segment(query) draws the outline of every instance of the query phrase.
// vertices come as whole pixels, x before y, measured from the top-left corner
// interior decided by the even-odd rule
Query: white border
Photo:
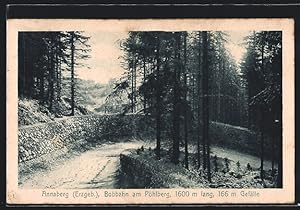
[[[48,19],[9,19],[7,22],[7,202],[11,204],[70,204],[74,203],[81,204],[175,204],[211,204],[258,203],[293,203],[295,198],[295,154],[294,101],[294,19],[277,19],[173,19],[153,20],[149,19],[135,20],[84,20]],[[223,198],[216,196],[211,199],[198,197],[194,198],[174,197],[176,189],[160,189],[159,192],[169,192],[174,196],[170,199],[162,198],[135,198],[131,197],[125,198],[106,198],[102,197],[97,199],[72,198],[72,195],[69,199],[42,197],[41,190],[32,190],[18,189],[17,181],[18,173],[18,166],[17,135],[18,131],[17,120],[17,58],[17,37],[18,31],[67,31],[65,30],[96,31],[143,31],[160,30],[179,31],[186,30],[190,31],[217,30],[221,31],[238,30],[262,30],[267,31],[274,30],[283,32],[283,122],[283,189],[254,189],[254,191],[259,192],[260,197],[243,197],[239,196],[227,198]],[[191,192],[213,192],[216,194],[223,189],[186,189]],[[138,192],[142,192],[145,190],[129,189],[124,190],[115,190],[113,191]],[[224,189],[230,193],[235,191],[238,195],[242,190],[238,189]],[[72,193],[72,190],[58,190],[61,192],[67,192]],[[101,194],[104,190],[95,190]],[[83,192],[87,192],[91,190],[80,190]]]

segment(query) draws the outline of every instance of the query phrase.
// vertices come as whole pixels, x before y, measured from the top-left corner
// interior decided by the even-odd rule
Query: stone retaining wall
[[[257,139],[257,135],[256,133],[245,128],[216,122],[211,122],[210,125],[210,131],[209,131],[212,144],[231,149],[241,152],[253,155],[259,157],[261,152],[260,149],[260,139]],[[266,134],[264,142],[265,148],[264,155],[266,159],[271,159],[272,155],[271,150],[266,148],[270,148],[271,143],[271,139]],[[275,151],[278,151],[278,146],[275,144]]]
[[[159,179],[154,176],[158,175],[152,170],[148,166],[138,159],[137,159],[125,154],[121,154],[120,157],[120,162],[121,166],[122,176],[125,177],[126,181],[132,183],[130,184],[136,188],[166,188],[163,183]]]
[[[18,159],[20,163],[52,152],[69,146],[75,144],[81,144],[87,142],[100,142],[104,139],[111,138],[108,140],[113,140],[118,137],[131,137],[134,135],[144,133],[143,127],[140,126],[145,123],[139,123],[140,120],[144,120],[142,116],[132,115],[127,115],[123,116],[117,115],[87,115],[89,116],[70,117],[47,123],[41,123],[37,125],[24,126],[19,128],[18,135]]]
[[[85,115],[87,116],[70,117],[61,119],[51,122],[19,127],[18,137],[19,155],[19,162],[23,162],[52,152],[71,145],[98,141],[100,144],[103,139],[115,140],[119,137],[126,138],[126,137],[130,138],[133,136],[153,136],[155,139],[155,132],[151,125],[155,122],[150,119],[142,115]],[[210,128],[210,135],[212,143],[241,151],[259,155],[259,150],[257,150],[257,142],[254,134],[248,130],[243,128],[238,128],[228,125],[217,123],[211,123]]]

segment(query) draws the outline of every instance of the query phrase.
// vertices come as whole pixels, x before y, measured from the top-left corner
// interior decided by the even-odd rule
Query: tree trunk
[[[271,137],[272,138],[271,141],[271,157],[272,155],[271,159],[272,163],[271,162],[272,166],[271,164],[272,177],[273,176],[275,175],[274,171],[275,173],[274,169],[275,170],[274,166],[275,164],[275,148],[274,150],[275,145],[275,141],[276,135],[275,137],[274,132]]]
[[[144,55],[143,60],[143,82],[145,85],[146,81],[146,59]],[[143,104],[144,114],[148,113],[146,111],[147,102],[146,98],[147,98],[144,93],[144,97]]]
[[[282,159],[282,148],[283,150],[282,143],[281,132],[279,132],[278,133],[277,137],[278,139],[278,144],[279,142],[278,147],[279,148],[278,155],[278,169],[277,182],[277,186],[278,188],[282,188],[283,184],[282,179],[282,168],[283,170],[282,164],[283,166]],[[280,127],[280,130],[282,131],[281,129],[283,128]]]
[[[52,112],[53,110],[54,93],[54,83],[55,73],[54,62],[53,57],[54,57],[53,53],[53,49],[51,45],[50,51],[49,68],[49,88],[48,86],[49,90],[49,108]]]
[[[186,61],[187,57],[186,52],[186,34],[184,34],[184,84],[186,88],[185,93],[184,99],[186,104],[185,108],[184,109],[184,133],[185,151],[185,166],[187,170],[188,168],[188,130],[187,107],[188,109],[187,100],[187,90],[188,92],[187,85],[187,74]]]
[[[179,137],[180,133],[180,125],[179,121],[180,117],[179,108],[179,92],[180,72],[180,34],[176,34],[176,42],[175,51],[176,61],[177,65],[175,66],[174,73],[174,92],[173,111],[173,153],[172,162],[176,164],[180,163],[179,162],[179,141],[180,141]]]
[[[203,79],[202,86],[202,108],[203,122],[202,131],[203,135],[202,142],[203,164],[203,168],[205,171],[207,164],[207,160],[206,143],[208,136],[208,131],[207,133],[208,128],[207,125],[208,127],[209,108],[208,110],[209,105],[208,96],[208,78],[207,53],[207,32],[202,32],[202,42],[203,40],[202,49],[202,53],[203,51],[202,58],[202,62]]]
[[[138,111],[137,110],[136,103],[137,105],[136,100],[136,76],[137,78],[136,71],[136,63],[137,63],[136,59],[136,55],[134,55],[134,98],[133,96],[134,100],[134,112]]]
[[[194,139],[198,139],[197,138],[195,130],[195,123],[196,115],[195,117],[196,106],[195,89],[196,89],[195,86],[195,78],[193,73],[192,72],[192,77],[191,98],[191,127],[192,133],[191,135],[194,142]]]
[[[262,181],[264,178],[264,167],[263,169],[264,163],[264,132],[262,128],[261,130],[261,166],[260,170],[261,169],[260,174]]]
[[[75,50],[74,41],[74,32],[71,32],[71,116],[74,116],[75,108],[75,86],[74,69],[74,54]]]
[[[207,169],[208,181],[211,182],[210,161],[210,150],[209,129],[209,107],[208,86],[209,75],[208,58],[208,40],[207,33],[206,31],[202,33],[203,43],[203,97],[204,95],[203,102],[203,142],[204,158],[205,156],[203,168],[204,166],[204,169],[207,164]],[[206,150],[206,156],[205,153],[205,148]],[[205,142],[206,144],[206,149],[205,146]]]
[[[220,73],[220,62],[218,65],[218,72],[217,91],[218,91],[217,98],[217,121],[220,122],[221,120],[221,115],[220,117],[221,113],[221,88]]]
[[[200,95],[201,91],[200,90],[201,86],[200,81],[201,81],[201,77],[200,77],[202,65],[201,56],[201,32],[199,32],[199,39],[198,54],[199,68],[197,74],[197,96],[198,94],[197,101],[197,156],[198,168],[199,170],[201,165],[200,152],[200,131],[201,127],[200,114]]]
[[[57,66],[57,102],[61,101],[60,100],[61,94],[61,60],[60,62],[59,58],[57,58],[57,63],[58,61]]]
[[[130,62],[132,62],[131,68],[132,66],[131,73],[131,112],[134,113],[134,60]]]
[[[160,57],[159,53],[160,47],[160,43],[159,36],[157,36],[157,44],[156,59],[157,63],[156,67],[157,75],[156,81],[157,83],[156,98],[157,102],[156,107],[156,151],[157,159],[160,159],[161,141],[161,104],[160,106],[161,100],[160,75]]]
[[[264,172],[263,168],[264,162],[264,111],[263,104],[260,108],[259,106],[260,111],[259,114],[260,114],[259,118],[260,120],[259,124],[261,133],[261,172],[260,170],[261,179],[264,180]],[[264,42],[262,42],[261,52],[262,58],[261,71],[264,72]]]
[[[221,117],[221,121],[222,123],[226,123],[226,115],[225,117],[226,112],[225,105],[225,101],[226,99],[224,97],[225,93],[220,84],[221,89],[220,87],[221,90],[222,88],[222,93],[223,93],[221,98],[221,102],[222,106],[220,106]],[[222,58],[221,63],[222,63],[221,72],[221,79],[220,83],[223,84],[224,84],[225,76],[225,62],[224,58]]]
[[[59,112],[58,111],[59,93],[60,95],[59,90],[60,92],[59,88],[60,86],[59,79],[59,67],[58,54],[57,54],[58,52],[55,52],[55,62],[54,66],[55,72],[54,71],[55,75],[55,89],[54,106],[55,113]],[[57,49],[55,50],[57,51]]]
[[[40,85],[39,90],[40,88],[39,97],[41,102],[43,105],[45,101],[44,92],[44,78],[45,80],[44,75],[44,70],[42,69],[40,73]]]

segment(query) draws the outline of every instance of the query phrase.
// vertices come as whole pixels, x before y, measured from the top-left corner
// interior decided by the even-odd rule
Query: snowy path
[[[260,166],[260,158],[255,156],[239,152],[238,152],[235,150],[224,148],[216,146],[212,146],[211,151],[212,155],[216,155],[219,157],[225,158],[226,157],[230,160],[234,161],[235,162],[239,161],[242,167],[243,165],[245,168],[248,162],[250,164],[252,168],[259,168]],[[271,161],[267,160],[264,160],[264,169],[267,170],[271,169]],[[275,166],[277,167],[276,163]]]
[[[117,178],[119,166],[119,154],[128,149],[140,148],[142,145],[146,148],[150,146],[150,145],[142,141],[129,141],[131,142],[111,143],[103,144],[84,152],[79,155],[66,160],[61,164],[55,165],[47,170],[34,173],[34,174],[19,185],[22,188],[57,188],[72,189],[77,188],[77,189],[100,188],[121,188]],[[224,158],[226,157],[235,162],[240,161],[241,165],[245,167],[248,162],[253,167],[259,168],[260,164],[260,159],[254,156],[242,153],[236,151],[215,146],[212,146],[211,151],[213,155]],[[269,169],[271,166],[271,161],[265,161],[265,169]]]
[[[145,142],[137,141],[126,142],[100,145],[88,151],[84,152],[80,155],[67,160],[62,164],[54,167],[49,170],[36,173],[20,185],[21,188],[59,188],[70,189],[75,188],[79,189],[98,188],[114,188],[118,185],[116,175],[117,177],[117,171],[119,167],[119,157],[120,153],[126,150],[141,147],[142,145],[146,146]]]

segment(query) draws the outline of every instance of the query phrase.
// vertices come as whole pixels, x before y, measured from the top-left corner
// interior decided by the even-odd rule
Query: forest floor
[[[202,187],[241,188],[257,188],[272,187],[272,178],[267,170],[267,178],[264,183],[260,180],[258,166],[261,164],[259,158],[223,148],[212,146],[212,156],[217,155],[218,172],[214,172],[214,161],[211,162],[212,174],[212,184],[206,181],[206,173],[202,171],[200,176],[195,161],[196,157],[196,153],[190,153],[189,164],[189,172],[184,168],[183,161],[183,153],[181,153],[181,163],[177,166],[170,167],[170,160],[167,150],[162,151],[162,159],[157,163],[154,150],[155,145],[154,142],[146,141],[139,139],[131,139],[130,141],[108,142],[98,145],[82,148],[66,155],[45,155],[38,159],[32,164],[35,169],[30,173],[22,173],[22,171],[27,171],[30,166],[25,164],[21,167],[19,177],[19,187],[24,188],[59,188],[72,189],[77,188],[81,189],[96,188],[105,188],[109,189],[118,188],[127,188],[126,183],[120,182],[119,176],[120,160],[119,155],[127,151],[136,153],[137,148],[145,147],[144,152],[140,153],[138,158],[142,159],[151,165],[160,165],[158,169],[162,172],[161,176],[162,180],[167,169],[169,174],[175,174],[175,177],[181,177],[185,176],[185,179],[189,179],[198,180]],[[224,172],[224,158],[229,158],[229,171]],[[245,166],[249,162],[254,170],[247,170]],[[270,166],[271,162],[265,161],[266,169]],[[242,164],[238,170],[236,163],[238,161]],[[189,186],[193,186],[194,181],[190,181]],[[183,187],[177,186],[173,185],[173,187]],[[39,170],[36,169],[38,164]],[[151,151],[148,150],[151,146]]]
[[[275,187],[275,177],[271,176],[271,170],[265,170],[265,177],[264,181],[261,180],[259,167],[260,165],[260,159],[257,157],[219,147],[212,146],[211,161],[210,160],[212,181],[210,184],[207,180],[207,169],[203,171],[203,166],[201,165],[199,170],[198,167],[196,153],[189,153],[189,170],[185,169],[184,162],[184,154],[182,150],[180,153],[180,162],[177,166],[170,162],[171,157],[168,151],[162,149],[161,154],[161,158],[158,162],[156,158],[156,154],[154,150],[145,149],[137,151],[132,151],[132,157],[137,159],[147,165],[153,170],[156,176],[161,177],[162,180],[166,180],[171,183],[166,183],[167,186],[171,186],[175,188],[188,187],[201,185],[201,187],[214,188],[271,188]],[[185,181],[183,186],[179,184],[177,186],[175,181],[176,177],[182,177]],[[270,161],[265,161],[265,169],[268,169],[271,165]],[[225,159],[226,157],[229,161],[229,166],[226,168]],[[251,169],[246,167],[247,163],[252,164]],[[240,166],[236,165],[239,161]]]

